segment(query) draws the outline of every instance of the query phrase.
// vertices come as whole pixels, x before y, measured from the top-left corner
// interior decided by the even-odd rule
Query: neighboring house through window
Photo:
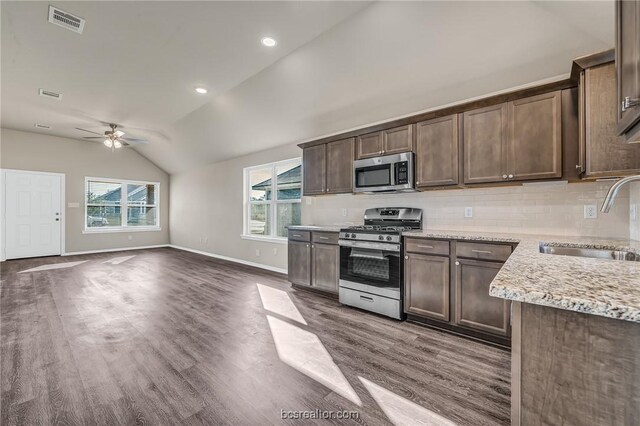
[[[130,231],[135,230],[154,230],[159,229],[159,183],[99,178],[85,178],[85,232],[104,232],[122,230]]]
[[[244,168],[245,196],[245,211],[244,232],[246,236],[269,238],[285,238],[287,234],[286,226],[300,224],[301,217],[302,178],[301,167],[300,158],[291,160]]]

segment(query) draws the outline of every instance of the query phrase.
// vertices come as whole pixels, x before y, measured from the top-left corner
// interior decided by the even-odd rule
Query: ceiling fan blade
[[[102,137],[83,137],[83,139],[94,140],[103,140],[107,138],[104,136],[100,136]]]
[[[148,144],[150,142],[148,141],[143,139],[129,138],[118,138],[123,142],[125,142],[129,144],[130,145],[144,144]]]
[[[84,131],[85,132],[92,133],[97,135],[101,135],[101,133],[99,133],[92,131],[76,127],[76,130]]]
[[[120,138],[120,137],[124,136],[125,133],[119,130],[116,130],[114,133],[114,134],[116,138]]]

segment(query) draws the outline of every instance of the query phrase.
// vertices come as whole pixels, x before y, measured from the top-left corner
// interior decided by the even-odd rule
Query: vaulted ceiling
[[[44,133],[75,138],[86,136],[75,127],[104,131],[101,122],[121,123],[129,135],[149,139],[151,144],[135,148],[170,173],[289,143],[298,142],[383,120],[568,73],[572,58],[613,47],[613,2],[367,2],[62,2],[54,4],[87,20],[82,36],[47,23],[47,2],[2,2],[1,126],[35,132],[34,122],[53,126]],[[38,96],[39,87],[63,93],[60,102]],[[275,36],[279,45],[270,49],[259,44],[263,35]],[[198,85],[210,89],[207,95],[198,95],[193,91]]]

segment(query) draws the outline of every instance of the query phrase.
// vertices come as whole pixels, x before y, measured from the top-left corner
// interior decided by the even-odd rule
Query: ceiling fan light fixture
[[[201,87],[197,87],[196,89],[195,87],[195,91],[200,94],[205,94],[209,91],[205,88]]]
[[[277,45],[277,41],[272,37],[266,36],[261,39],[261,42],[264,46],[269,47],[274,47]]]
[[[113,143],[114,147],[116,148],[120,148],[122,147],[122,143],[118,140],[115,140]]]
[[[106,147],[111,148],[113,146],[113,142],[109,139],[105,139],[103,142],[103,143]]]

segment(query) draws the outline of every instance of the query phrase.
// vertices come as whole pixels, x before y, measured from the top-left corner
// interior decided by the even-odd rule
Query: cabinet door
[[[459,159],[458,154],[459,139],[458,134],[458,115],[453,115],[423,122],[417,124],[416,147],[416,186],[423,187],[458,184]]]
[[[583,148],[585,163],[585,177],[605,177],[632,174],[640,172],[640,144],[627,144],[624,137],[617,134],[616,111],[616,75],[615,64],[613,62],[584,70],[583,87],[580,88],[582,95],[580,107],[581,124],[585,127],[580,134],[580,143]]]
[[[506,300],[489,296],[489,290],[490,284],[499,271],[503,264],[496,262],[457,259],[456,264],[455,291],[455,323],[461,326],[503,336],[509,335],[509,315],[508,304]]]
[[[325,193],[326,165],[326,145],[322,144],[306,148],[303,149],[303,195],[316,195]]]
[[[326,193],[349,193],[353,192],[353,182],[354,142],[354,138],[347,139],[333,142],[327,144],[327,156]]]
[[[336,293],[338,292],[339,274],[339,268],[340,254],[338,245],[324,244],[313,243],[312,248],[312,287],[319,289]]]
[[[382,155],[383,148],[382,137],[382,132],[374,132],[366,135],[358,136],[356,143],[356,155],[357,159],[360,159],[374,157]]]
[[[465,112],[463,116],[464,184],[505,181],[507,177],[506,171],[507,141],[507,110],[506,103]]]
[[[383,155],[413,151],[413,125],[408,125],[385,130],[382,132],[383,136],[383,144],[382,151]]]
[[[507,172],[509,180],[523,180],[557,178],[562,177],[562,134],[561,111],[561,92],[557,91],[536,96],[516,100],[508,104],[509,114],[509,149]]]
[[[619,134],[626,132],[640,119],[640,104],[633,106],[623,107],[623,103],[627,97],[631,100],[640,101],[640,1],[618,0],[616,4],[616,53],[617,75],[617,98],[618,124],[617,129]]]
[[[450,262],[449,257],[412,254],[405,255],[405,312],[411,314],[444,321],[449,321],[449,304]]]
[[[291,283],[299,285],[310,286],[311,284],[311,244],[307,242],[288,241],[288,279]]]

